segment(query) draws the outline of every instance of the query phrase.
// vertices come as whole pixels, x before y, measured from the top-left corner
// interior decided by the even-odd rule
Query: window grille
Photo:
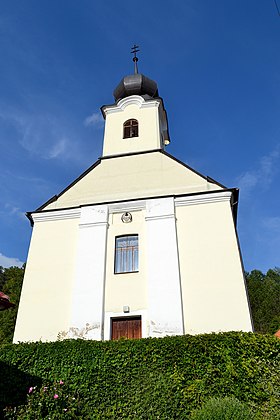
[[[116,237],[115,246],[115,273],[121,273],[134,272],[138,271],[138,235],[130,235],[128,236],[124,236]]]
[[[123,138],[127,138],[138,137],[138,121],[135,119],[130,119],[125,122],[123,126]]]

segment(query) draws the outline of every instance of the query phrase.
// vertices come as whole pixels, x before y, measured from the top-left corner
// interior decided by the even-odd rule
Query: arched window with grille
[[[127,138],[138,137],[138,121],[135,119],[130,119],[126,121],[123,126],[123,138]]]

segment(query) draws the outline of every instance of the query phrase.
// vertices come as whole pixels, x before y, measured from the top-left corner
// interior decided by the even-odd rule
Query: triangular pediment
[[[165,152],[157,150],[144,153],[106,157],[99,160],[68,187],[59,194],[39,208],[38,210],[49,210],[73,207],[83,205],[126,200],[173,195],[190,194],[225,189],[222,185],[215,181],[198,173],[186,165]]]

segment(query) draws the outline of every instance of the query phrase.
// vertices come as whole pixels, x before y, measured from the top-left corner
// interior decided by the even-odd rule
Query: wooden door
[[[130,317],[112,318],[111,321],[111,339],[114,340],[122,338],[133,339],[138,339],[142,337],[141,330],[141,316],[137,316],[139,317]]]

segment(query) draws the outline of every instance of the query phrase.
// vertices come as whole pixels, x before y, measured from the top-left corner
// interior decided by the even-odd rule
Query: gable
[[[165,152],[158,151],[128,155],[113,156],[101,159],[73,183],[61,193],[39,208],[38,210],[49,210],[73,207],[83,205],[151,197],[186,194],[204,192],[224,189],[225,187],[215,181],[203,176]]]

